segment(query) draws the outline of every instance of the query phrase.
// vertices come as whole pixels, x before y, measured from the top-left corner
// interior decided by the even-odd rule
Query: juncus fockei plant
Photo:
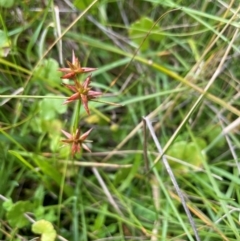
[[[75,93],[69,97],[63,104],[67,104],[74,101],[78,101],[82,104],[88,115],[90,114],[88,103],[89,101],[98,97],[102,95],[102,92],[96,91],[91,90],[90,84],[91,82],[91,73],[82,83],[79,79],[79,75],[92,72],[97,68],[81,67],[79,60],[75,57],[74,50],[72,53],[72,62],[67,61],[68,68],[62,68],[58,69],[65,74],[60,78],[65,79],[69,79],[74,81],[74,85],[64,84],[63,85]],[[65,143],[71,145],[71,149],[72,157],[76,153],[81,151],[82,148],[90,152],[91,152],[87,145],[84,143],[86,139],[92,130],[92,128],[83,134],[81,136],[81,130],[79,128],[72,133],[72,134],[63,130],[62,129],[62,133],[69,139],[61,140]]]

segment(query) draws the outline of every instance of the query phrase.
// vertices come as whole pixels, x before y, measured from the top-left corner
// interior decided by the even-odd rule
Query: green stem
[[[42,98],[47,99],[65,99],[68,97],[62,96],[44,96],[28,95],[0,95],[0,98],[29,98],[44,99]]]
[[[74,131],[75,133],[78,128],[79,128],[80,120],[81,105],[81,100],[79,100],[77,106],[77,108],[76,113],[74,118],[75,120],[74,119],[74,124],[73,129],[74,127]]]

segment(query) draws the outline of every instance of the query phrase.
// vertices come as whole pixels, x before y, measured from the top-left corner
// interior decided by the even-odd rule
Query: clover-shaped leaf
[[[40,220],[36,222],[32,225],[32,232],[37,234],[41,234],[41,241],[54,241],[57,235],[57,234],[53,226],[49,221],[44,220]]]
[[[67,106],[62,104],[63,102],[63,100],[59,99],[58,100],[56,95],[56,99],[51,98],[51,99],[48,98],[44,99],[39,102],[40,112],[41,119],[46,120],[53,120],[56,118],[57,114],[61,114],[66,112],[67,108]],[[49,96],[55,96],[52,94],[47,94],[46,97]]]
[[[84,0],[80,1],[78,0],[74,0],[73,4],[77,9],[82,10],[86,9],[92,2],[92,0]],[[95,3],[89,11],[92,13],[95,13],[97,8],[99,4],[97,2],[96,5]]]
[[[206,154],[204,154],[202,150],[206,147],[206,142],[201,138],[196,138],[194,142],[182,141],[178,141],[173,144],[169,149],[166,154],[172,157],[173,157],[191,164],[196,166],[200,166],[202,164],[203,160],[206,160]],[[186,171],[187,169],[181,164],[175,162],[171,164],[173,168],[178,169],[182,171]]]
[[[8,54],[10,50],[11,45],[11,41],[9,39],[7,35],[4,31],[0,30],[0,57],[6,57]],[[0,7],[1,5],[1,0],[0,1]]]
[[[3,208],[8,211],[11,210],[11,209],[13,206],[14,205],[12,199],[10,199],[6,200],[3,204]]]
[[[11,226],[15,228],[15,227],[20,228],[27,226],[30,223],[24,215],[27,212],[29,212],[33,210],[33,204],[28,201],[19,201],[13,205],[7,213],[7,219]]]
[[[33,77],[34,81],[39,81],[39,83],[51,84],[50,85],[54,86],[59,83],[61,75],[62,75],[61,72],[58,71],[59,67],[58,62],[55,60],[50,58],[42,61],[37,67],[34,72]]]
[[[156,42],[160,42],[161,38],[162,40],[163,35],[159,34],[161,33],[161,29],[156,25],[152,28],[153,24],[154,26],[154,21],[151,19],[147,17],[143,17],[133,23],[132,23],[129,29],[129,36],[131,40],[139,46],[141,44],[142,44],[140,49],[143,51],[148,49],[149,47],[149,40],[155,41]],[[148,33],[150,34],[148,36],[143,43],[142,42],[145,37]]]
[[[0,0],[0,7],[7,8],[11,8],[14,4],[16,1],[14,0]]]

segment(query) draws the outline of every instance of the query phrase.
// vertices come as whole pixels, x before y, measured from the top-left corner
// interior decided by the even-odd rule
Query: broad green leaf
[[[54,209],[50,209],[46,211],[45,209],[44,218],[46,220],[52,222],[56,221],[58,218],[58,216],[56,214]]]
[[[162,38],[162,35],[160,34],[161,30],[158,26],[159,25],[155,25],[152,29],[153,24],[154,26],[154,21],[151,19],[147,17],[143,17],[133,23],[132,23],[129,29],[129,36],[131,40],[139,46],[142,42],[141,48],[139,49],[143,50],[143,51],[148,49],[149,47],[149,40],[155,41],[156,42],[160,42]],[[144,40],[144,39],[148,34],[148,37]],[[143,43],[142,43],[143,39],[144,41]]]
[[[53,152],[59,152],[59,150],[61,143],[60,145],[61,141],[60,132],[59,133],[55,135],[51,135],[50,148]]]
[[[0,57],[6,57],[8,54],[10,50],[11,42],[8,37],[6,33],[4,31],[0,30]],[[0,1],[0,7],[1,5],[1,0]]]
[[[136,215],[137,216],[142,217],[149,222],[154,222],[156,219],[156,214],[157,213],[151,212],[151,208],[147,208],[143,206],[139,205],[134,208],[134,212]]]
[[[8,211],[12,209],[10,208],[12,208],[14,204],[13,205],[12,199],[9,199],[3,203],[3,208]]]
[[[43,233],[41,237],[41,241],[54,241],[56,238],[56,230],[55,232],[47,233]]]
[[[55,119],[54,121],[53,119],[49,125],[49,129],[48,130],[50,135],[53,136],[59,135],[61,132],[62,127],[62,123],[59,119]],[[65,113],[65,110],[64,111]]]
[[[46,120],[53,120],[56,118],[57,114],[61,114],[66,112],[67,108],[67,106],[62,104],[64,100],[58,99],[47,98],[42,100],[39,103],[39,107],[40,111],[39,111],[41,119]],[[48,94],[45,96],[55,96],[52,94]]]
[[[74,3],[74,5],[77,9],[82,10],[86,9],[92,2],[92,0],[74,0],[73,5]],[[97,2],[90,10],[91,11],[92,9],[96,9],[97,5],[98,6]]]
[[[185,141],[180,141],[176,142],[171,146],[167,152],[167,155],[174,157],[178,159],[183,160],[186,147],[187,147],[187,142]]]
[[[54,86],[60,83],[61,72],[58,70],[59,68],[58,62],[55,60],[50,58],[48,59],[43,60],[41,64],[39,64],[34,72],[33,76],[33,80]]]
[[[15,1],[13,0],[0,0],[0,7],[7,8],[11,8],[13,6]]]
[[[7,213],[7,219],[10,225],[15,228],[21,228],[26,226],[30,223],[29,220],[23,215],[27,212],[32,212],[34,208],[32,203],[31,203],[28,201],[20,201],[16,203],[15,203]]]
[[[196,138],[195,142],[179,141],[175,142],[169,149],[167,152],[167,156],[168,155],[191,164],[196,166],[200,166],[204,159],[205,161],[206,159],[206,155],[201,151],[206,147],[206,143],[203,138],[202,140],[201,138]],[[183,171],[187,168],[181,164],[175,162],[171,164],[173,168],[179,169]]]
[[[52,138],[60,133],[62,128],[62,122],[58,119],[44,120],[45,116],[43,114],[42,118],[40,117],[33,118],[30,124],[31,128],[37,133],[49,132],[50,138]],[[54,116],[56,116],[55,114]]]
[[[222,128],[220,126],[216,125],[209,125],[205,131],[204,130],[205,134],[205,135],[209,143],[214,142],[215,138],[221,135],[222,131]],[[222,148],[226,143],[226,139],[224,138],[219,138],[218,142],[215,145],[216,148]]]
[[[34,214],[37,219],[41,219],[40,218],[42,219],[44,215],[44,212],[45,210],[43,206],[39,205],[40,206],[36,206],[38,207],[34,209]]]
[[[204,150],[202,149],[206,148],[207,144],[205,140],[202,138],[195,138],[194,140],[197,145],[200,149],[200,150]]]
[[[43,203],[44,197],[45,196],[44,187],[43,185],[39,185],[35,191],[34,189],[34,193],[33,198],[35,201],[35,202],[39,204],[39,205]]]
[[[42,220],[40,220],[36,222],[32,225],[32,231],[37,234],[40,234],[54,231],[54,227],[53,227],[52,223],[48,222],[50,221]]]
[[[35,132],[37,133],[41,133],[43,132],[41,122],[41,120],[37,114],[34,118],[32,118],[29,124],[30,128]],[[39,103],[36,103],[35,108],[34,108],[37,113],[39,110]]]
[[[43,204],[44,199],[46,191],[43,185],[39,185],[35,192],[34,193],[33,200],[34,198],[34,204],[36,208],[34,210],[34,215],[37,220],[43,219],[51,222],[56,221],[57,218],[55,213],[55,209],[50,208],[46,207],[46,208],[42,206]]]
[[[44,220],[40,220],[38,221],[32,225],[32,232],[36,233],[37,234],[41,234],[41,240],[44,241],[54,241],[57,235],[57,234],[53,226],[49,221]]]
[[[206,159],[206,158],[201,151],[199,145],[198,147],[197,143],[191,142],[189,142],[185,150],[184,157],[183,161],[184,160],[196,166],[200,166],[204,159]]]

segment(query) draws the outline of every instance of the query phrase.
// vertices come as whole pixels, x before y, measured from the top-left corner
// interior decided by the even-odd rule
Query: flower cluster
[[[69,79],[74,81],[74,85],[64,84],[64,86],[75,93],[69,97],[63,104],[67,104],[74,101],[80,101],[83,105],[83,106],[89,116],[90,113],[88,105],[88,101],[96,98],[102,95],[102,93],[98,91],[93,91],[90,86],[91,80],[91,75],[88,76],[82,84],[78,79],[78,75],[84,73],[89,73],[97,69],[96,68],[82,67],[79,61],[75,56],[74,52],[73,50],[72,57],[72,62],[67,61],[69,68],[62,68],[58,69],[65,74],[60,78],[65,79]],[[69,139],[62,140],[62,142],[72,145],[71,150],[73,157],[76,152],[80,152],[81,147],[86,150],[90,152],[90,150],[84,142],[90,133],[92,129],[88,130],[88,131],[81,135],[80,128],[75,133],[71,134],[63,130],[62,129],[62,133]]]

